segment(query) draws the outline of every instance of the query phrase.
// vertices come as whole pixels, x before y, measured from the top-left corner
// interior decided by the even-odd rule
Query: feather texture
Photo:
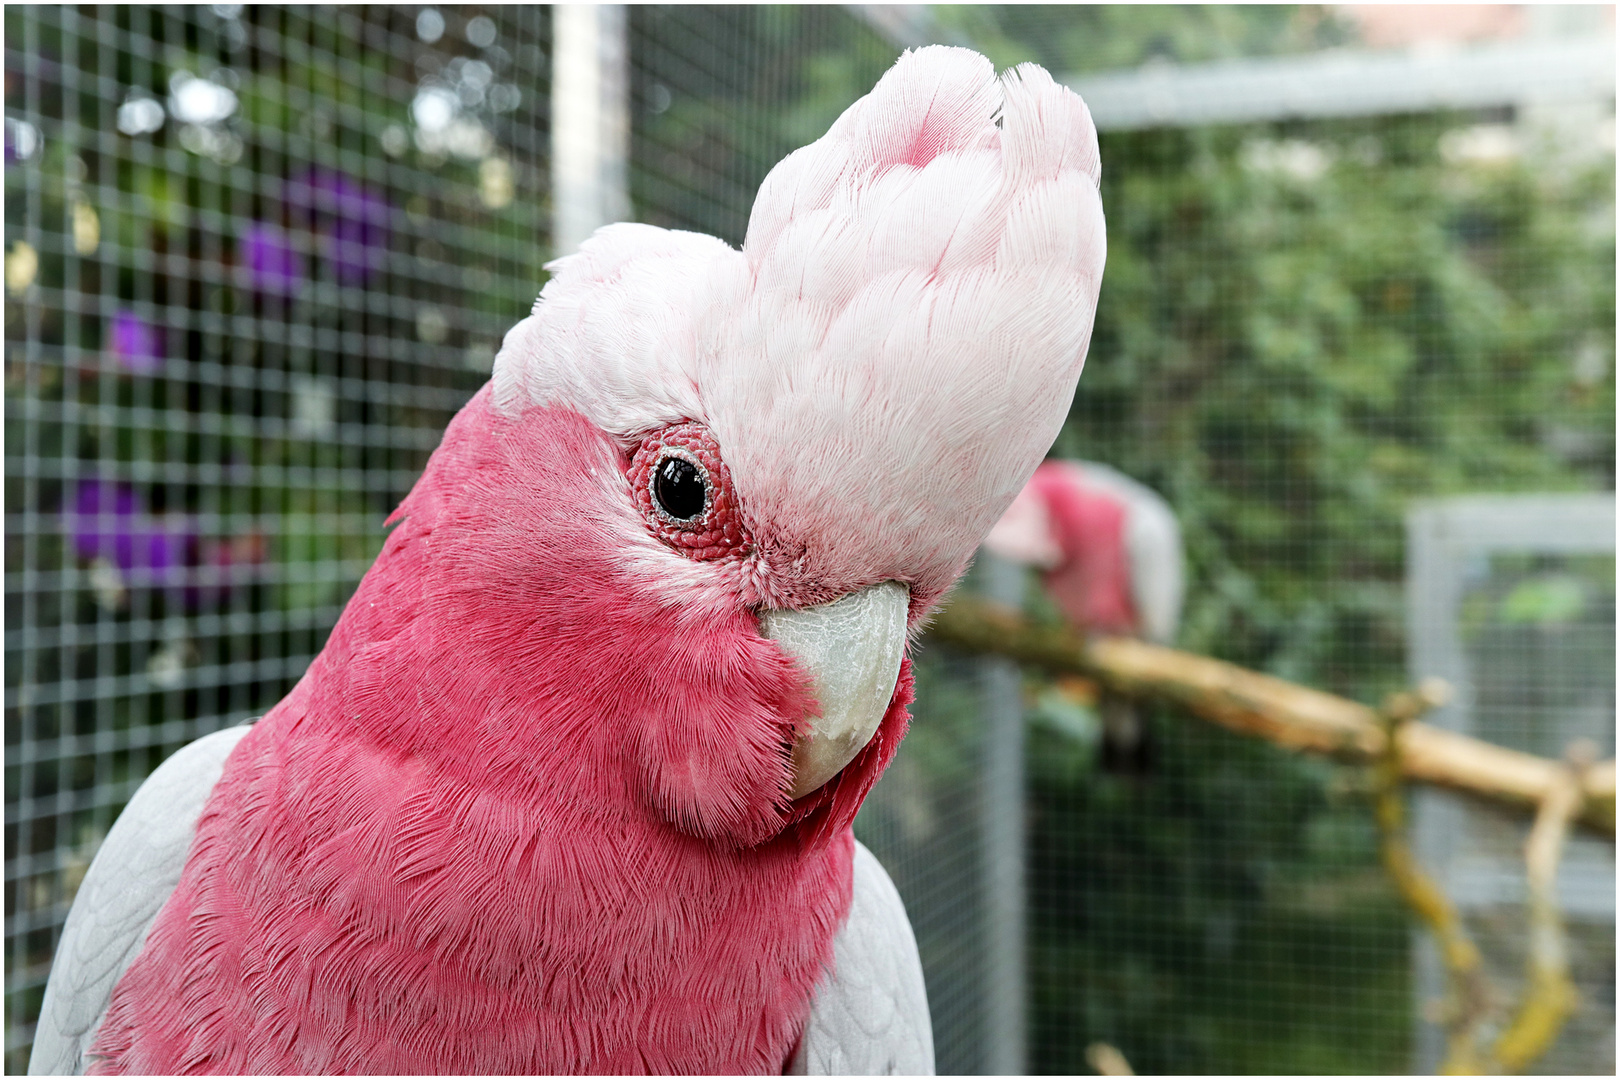
[[[934,1071],[932,1030],[918,950],[899,894],[874,855],[857,841],[853,869],[853,898],[847,918],[835,941],[834,963],[819,983],[806,1028],[787,1071],[797,1075],[931,1075]]]
[[[742,611],[693,638],[613,576],[607,537],[593,527],[592,469],[613,468],[614,445],[575,413],[533,408],[515,423],[494,423],[486,390],[452,425],[379,558],[304,681],[243,740],[202,816],[184,877],[118,989],[95,1048],[105,1071],[157,1073],[778,1071],[799,1034],[812,989],[851,897],[849,821],[903,735],[910,680],[905,672],[878,735],[830,785],[794,804],[784,803],[787,739],[807,708],[801,675]]]
[[[509,334],[495,368],[495,405],[510,414],[536,403],[574,407],[627,446],[643,432],[683,420],[704,422],[722,446],[758,544],[746,576],[751,601],[783,607],[822,602],[884,578],[906,580],[924,609],[959,575],[975,545],[1021,487],[1062,424],[1087,348],[1106,249],[1094,128],[1083,102],[1036,67],[1019,68],[998,81],[986,59],[967,50],[931,47],[908,53],[819,140],[780,161],[762,185],[740,253],[709,238],[627,225],[601,230],[577,255],[558,260],[535,314]],[[664,576],[661,561],[631,555],[649,581]]]
[[[153,922],[179,882],[203,804],[222,773],[225,760],[249,729],[239,725],[199,739],[172,755],[143,783],[115,822],[85,874],[63,932],[42,1005],[29,1064],[30,1074],[80,1074],[87,1067],[86,1055],[103,1022],[115,985],[143,947]]]
[[[460,412],[392,522],[395,528],[305,678],[238,744],[202,812],[180,880],[115,991],[93,1047],[97,1071],[153,1073],[779,1072],[799,1038],[852,897],[853,815],[904,736],[912,685],[906,661],[872,740],[824,787],[790,801],[790,749],[820,708],[807,673],[758,627],[761,608],[809,608],[883,581],[905,585],[915,630],[1033,469],[1061,423],[1086,351],[1104,256],[1094,134],[1082,103],[1034,68],[997,80],[986,60],[965,50],[930,48],[908,54],[818,142],[786,158],[764,182],[742,252],[711,238],[635,225],[610,226],[558,263],[532,314],[507,335],[490,383]],[[635,449],[674,425],[701,444],[711,479],[725,482],[735,546],[697,552],[669,542],[638,497]]]

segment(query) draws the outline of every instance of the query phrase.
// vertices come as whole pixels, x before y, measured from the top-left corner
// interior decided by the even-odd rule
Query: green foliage
[[[1110,775],[1084,767],[1090,754],[1042,727],[1031,728],[1030,971],[1033,992],[1032,1071],[1084,1072],[1084,1047],[1098,1038],[1118,1046],[1139,1073],[1400,1072],[1403,1068],[1408,1017],[1406,931],[1397,902],[1373,867],[1374,837],[1366,815],[1328,799],[1327,767],[1305,767],[1273,748],[1165,715],[1154,722],[1155,765],[1144,779]]]
[[[850,102],[870,88],[900,51],[839,8],[808,6],[746,6],[724,7],[634,6],[630,9],[632,54],[636,57],[631,175],[631,191],[639,221],[709,233],[740,246],[756,189],[770,168],[786,154],[819,137]]]
[[[544,83],[533,78],[544,11],[503,11],[503,50],[483,52],[501,79],[523,83],[522,106],[486,113],[495,149],[482,161],[410,150],[410,103],[421,78],[470,46],[455,36],[436,51],[415,47],[413,11],[389,8],[242,8],[234,45],[218,8],[86,8],[6,8],[8,159],[5,170],[6,250],[37,252],[36,272],[7,286],[6,334],[7,710],[8,767],[8,855],[24,867],[6,892],[8,957],[8,1067],[21,1067],[60,919],[78,881],[61,862],[70,846],[93,850],[125,800],[168,751],[219,726],[262,712],[293,686],[383,542],[383,520],[415,480],[450,416],[486,378],[500,335],[530,307],[543,278]],[[97,566],[74,538],[68,516],[85,481],[127,487],[143,518],[186,540],[170,571],[206,580],[228,562],[230,590],[142,587],[129,567]],[[207,125],[183,123],[172,105],[158,128],[133,135],[117,126],[128,93],[164,100],[181,70],[233,87],[238,107]],[[362,274],[340,272],[332,255],[338,214],[288,190],[315,174],[373,200]],[[299,265],[291,287],[266,281],[253,252],[262,229],[280,235]],[[115,327],[133,319],[152,355],[124,355]],[[26,122],[43,147],[13,162],[15,122]],[[481,180],[490,161],[505,168],[506,198],[491,198]]]
[[[1592,213],[1612,191],[1612,160],[1563,177],[1539,175],[1526,164],[1447,165],[1438,150],[1444,135],[1470,122],[1464,117],[1426,116],[1325,124],[1108,135],[1102,141],[1111,249],[1090,360],[1056,453],[1106,460],[1163,491],[1180,514],[1193,565],[1184,645],[1366,698],[1402,679],[1401,592],[1405,510],[1413,496],[1475,491],[1554,490],[1613,486],[1613,233],[1591,227]]]
[[[1573,162],[1448,160],[1441,148],[1500,117],[1425,115],[1346,121],[1103,134],[1101,145],[1110,248],[1089,361],[1055,454],[1106,461],[1163,492],[1179,514],[1190,556],[1190,586],[1180,645],[1369,701],[1404,682],[1404,512],[1415,495],[1613,487],[1614,442],[1613,156]],[[1031,731],[1033,1068],[1080,1072],[1091,1039],[1113,1040],[1141,1071],[1367,1072],[1403,1069],[1411,1014],[1403,915],[1380,878],[1362,806],[1326,799],[1324,767],[1161,715],[1154,772],[1136,784],[1095,771],[1092,749],[1043,725]],[[1089,70],[1164,56],[1190,60],[1287,50],[1334,35],[1332,24],[1277,8],[1152,9],[1092,8],[1068,20],[1030,9],[955,9],[959,27],[992,26],[998,64],[1033,58],[1059,70]],[[1536,619],[1568,601],[1553,582],[1507,601]]]

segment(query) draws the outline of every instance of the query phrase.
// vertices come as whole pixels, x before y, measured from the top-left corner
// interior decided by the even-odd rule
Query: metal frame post
[[[1005,659],[981,659],[986,722],[984,752],[983,857],[985,901],[986,993],[986,1073],[999,1075],[1022,1075],[1026,1070],[1026,953],[1024,728],[1021,677],[1017,664]],[[982,550],[979,557],[987,596],[999,602],[1021,607],[1025,572],[1020,566]]]
[[[553,248],[556,255],[571,254],[600,226],[629,218],[631,209],[628,195],[629,111],[629,76],[626,11],[624,5],[561,4],[554,7],[551,160],[553,211]]]

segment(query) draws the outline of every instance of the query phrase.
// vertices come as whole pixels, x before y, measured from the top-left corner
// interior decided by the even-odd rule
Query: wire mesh
[[[1105,131],[1100,139],[1110,252],[1088,364],[1055,454],[1111,464],[1165,495],[1187,541],[1189,593],[1177,644],[1373,704],[1421,673],[1406,670],[1403,511],[1413,498],[1443,492],[1613,490],[1613,103],[1600,100],[1358,118]],[[1140,1072],[1404,1072],[1416,1065],[1414,1037],[1435,1010],[1413,981],[1409,920],[1379,868],[1375,835],[1358,773],[1236,737],[1164,708],[1152,713],[1146,761],[1109,767],[1095,688],[1028,682],[1030,1069],[1083,1073],[1093,1041],[1113,1043]],[[1152,57],[1190,62],[1349,45],[1355,29],[1315,9],[961,8],[935,9],[942,28],[988,50],[1003,64],[1030,58],[1059,71],[1126,70]],[[1603,578],[1559,580],[1570,609],[1545,640],[1534,686],[1523,665],[1489,665],[1521,691],[1556,699],[1604,682],[1574,624],[1605,617]],[[1613,1069],[1599,1031],[1612,1026],[1612,966],[1587,942],[1613,938],[1612,916],[1576,928],[1589,1006],[1539,1068]],[[1505,998],[1522,988],[1523,943],[1498,933],[1492,975]],[[1540,725],[1536,751],[1558,755],[1568,734],[1505,694],[1521,724]],[[1040,619],[1062,619],[1033,582],[1026,610]],[[1600,698],[1587,704],[1612,729],[1613,705]],[[1517,746],[1498,717],[1488,735]],[[932,719],[919,705],[916,733]]]
[[[124,801],[165,755],[193,738],[255,715],[279,699],[302,674],[383,540],[382,520],[410,487],[449,418],[485,378],[500,336],[531,304],[542,276],[549,19],[538,9],[438,16],[437,34],[410,9],[215,7],[9,7],[6,11],[6,818],[7,1068],[22,1068],[57,932],[88,861]]]
[[[1508,747],[1559,759],[1576,740],[1586,740],[1596,756],[1611,757],[1614,749],[1614,504],[1612,494],[1535,495],[1442,499],[1416,508],[1409,519],[1410,670],[1443,675],[1456,688],[1452,700],[1433,721]],[[1414,848],[1461,910],[1465,924],[1479,943],[1487,973],[1499,987],[1520,985],[1528,941],[1523,822],[1510,814],[1441,792],[1424,792],[1414,814]],[[1558,897],[1578,1001],[1566,1033],[1535,1066],[1537,1071],[1568,1074],[1607,1073],[1613,1069],[1615,860],[1612,842],[1579,833],[1568,838],[1558,872]],[[1420,996],[1441,997],[1446,975],[1431,944],[1420,940],[1415,973]],[[1420,1028],[1415,1065],[1426,1071],[1440,1067],[1445,1048],[1439,1031]]]
[[[100,838],[140,779],[183,742],[259,713],[285,693],[320,646],[448,419],[484,379],[500,337],[532,304],[547,256],[550,14],[539,8],[215,7],[6,8],[6,815],[7,1069],[22,1068],[59,924]],[[1190,591],[1178,644],[1370,702],[1406,682],[1401,514],[1413,496],[1472,491],[1613,490],[1613,102],[1592,121],[1507,110],[1104,133],[1102,148],[1111,251],[1088,369],[1055,453],[1111,463],[1167,496],[1187,537]],[[1150,753],[1134,772],[1103,767],[1094,691],[1026,679],[1028,1069],[1082,1073],[1089,1043],[1110,1041],[1142,1072],[1403,1072],[1410,1067],[1417,1014],[1408,921],[1377,866],[1375,835],[1354,774],[1150,709]],[[895,59],[891,20],[845,7],[631,7],[631,194],[637,219],[741,241],[755,188],[773,163],[816,136]],[[940,1072],[988,1069],[983,682],[976,664],[924,639],[912,733],[856,823],[905,897],[924,961]],[[1130,67],[1146,59],[1301,51],[1346,41],[1344,27],[1311,8],[935,8],[933,36],[983,49],[1001,66],[1033,58],[1058,73]],[[1059,618],[1032,581],[1025,608],[1036,618]],[[1612,964],[1585,985],[1613,1006]]]

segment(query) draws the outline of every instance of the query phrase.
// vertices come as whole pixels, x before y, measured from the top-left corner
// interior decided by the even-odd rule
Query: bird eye
[[[703,472],[696,464],[684,457],[671,454],[662,459],[654,470],[652,493],[659,508],[672,519],[679,522],[693,521],[703,514],[708,500],[707,484]]]
[[[689,419],[649,433],[624,463],[631,495],[653,534],[682,555],[699,561],[746,556],[751,550],[751,541],[718,444],[705,425]]]

